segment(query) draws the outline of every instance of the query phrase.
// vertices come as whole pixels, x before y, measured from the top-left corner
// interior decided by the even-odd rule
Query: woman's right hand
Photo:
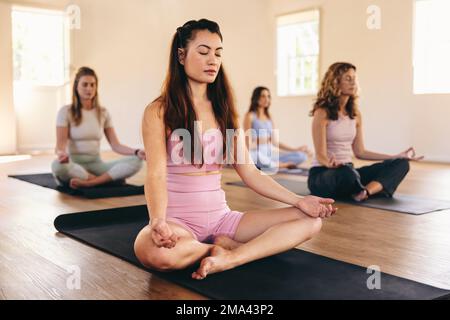
[[[323,198],[315,196],[310,195],[299,199],[295,205],[299,209],[306,214],[312,217],[317,218],[327,218],[331,216],[336,213],[337,209],[336,207],[333,207],[334,199],[328,198]]]
[[[158,248],[164,247],[170,249],[174,247],[180,238],[173,232],[169,224],[165,220],[159,219],[152,219],[151,226],[151,236],[153,241]]]
[[[333,155],[332,154],[329,158],[329,159],[327,167],[333,169],[338,168],[344,165],[344,163],[340,161],[336,160],[335,156]]]
[[[60,163],[68,163],[69,161],[69,154],[68,156],[67,152],[63,151],[57,151],[57,158]]]

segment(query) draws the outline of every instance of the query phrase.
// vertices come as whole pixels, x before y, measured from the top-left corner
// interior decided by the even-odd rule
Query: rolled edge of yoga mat
[[[126,221],[133,219],[141,218],[144,213],[148,215],[147,205],[138,205],[136,206],[128,206],[97,210],[93,211],[64,214],[57,216],[54,221],[54,226],[57,231],[60,232],[64,229],[68,230],[73,229],[77,229],[81,227],[88,227],[100,222],[117,224],[122,221]],[[112,211],[123,213],[120,215],[102,215],[102,213],[109,213]]]

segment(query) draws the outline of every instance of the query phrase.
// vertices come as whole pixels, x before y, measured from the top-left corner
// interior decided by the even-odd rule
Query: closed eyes
[[[209,52],[198,52],[202,55],[208,55]],[[221,57],[221,54],[216,53],[215,55],[218,57]]]
[[[212,49],[212,48],[206,45],[200,45],[197,47],[204,50],[205,49],[207,50],[205,51],[200,51],[198,52],[202,55],[207,55]],[[224,49],[221,47],[219,47],[214,50],[216,50],[216,54],[214,54],[218,57],[221,57],[221,52],[217,52],[220,50],[220,51]]]

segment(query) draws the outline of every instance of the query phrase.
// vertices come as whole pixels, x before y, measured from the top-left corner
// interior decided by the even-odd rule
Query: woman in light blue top
[[[251,156],[257,167],[261,169],[288,168],[295,168],[300,164],[306,161],[310,152],[306,146],[302,146],[297,148],[293,148],[278,141],[277,136],[271,131],[276,129],[274,123],[270,114],[269,109],[271,102],[271,97],[269,89],[265,87],[256,87],[253,92],[250,107],[244,119],[244,129],[247,133],[249,129],[252,129],[252,140],[249,147]]]

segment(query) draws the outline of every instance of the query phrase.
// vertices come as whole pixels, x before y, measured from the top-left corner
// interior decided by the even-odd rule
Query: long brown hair
[[[155,101],[161,101],[164,112],[164,119],[166,131],[173,132],[177,129],[187,129],[193,138],[195,129],[194,123],[197,119],[188,86],[188,79],[184,67],[179,61],[178,48],[186,49],[190,41],[194,39],[197,31],[203,30],[207,30],[218,35],[223,42],[223,38],[218,23],[205,19],[197,20],[193,20],[186,22],[183,26],[178,28],[172,39],[169,62],[168,72],[164,82],[161,95]],[[237,114],[231,86],[222,64],[214,82],[207,85],[207,97],[211,102],[215,118],[218,123],[223,136],[224,158],[227,153],[226,138],[226,129],[237,129]],[[194,163],[194,142],[191,145],[191,163]],[[201,164],[204,164],[202,156]]]
[[[316,110],[323,109],[327,112],[328,119],[333,120],[338,120],[339,100],[341,93],[339,89],[339,85],[343,75],[349,70],[352,69],[356,71],[356,68],[353,64],[344,62],[338,62],[330,66],[323,79],[319,93],[310,115],[313,116]],[[348,100],[345,109],[350,118],[353,119],[357,113],[357,94],[353,94]]]
[[[91,76],[95,78],[96,84],[96,92],[92,102],[93,108],[96,108],[97,117],[100,122],[101,117],[102,109],[99,104],[98,93],[98,78],[94,70],[88,67],[82,67],[77,71],[73,85],[72,98],[72,103],[70,109],[70,115],[76,127],[80,124],[82,120],[82,114],[81,112],[82,106],[78,92],[77,88],[81,77],[86,76]]]
[[[262,93],[262,91],[267,90],[269,93],[270,95],[270,91],[268,88],[261,86],[259,86],[254,89],[252,94],[250,107],[248,112],[252,112],[257,113],[257,112],[259,105],[259,100]],[[266,116],[270,119],[271,119],[271,117],[269,112],[269,108],[264,108],[264,112]]]

